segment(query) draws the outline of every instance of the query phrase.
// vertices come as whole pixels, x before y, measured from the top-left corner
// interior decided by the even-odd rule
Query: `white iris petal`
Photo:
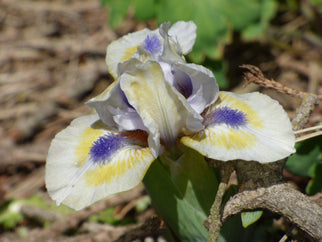
[[[149,132],[149,143],[154,155],[160,154],[160,140],[168,146],[175,144],[177,137],[183,134],[189,134],[199,131],[203,128],[201,113],[210,103],[215,101],[218,95],[218,87],[215,79],[211,72],[200,66],[186,64],[183,57],[183,53],[187,53],[191,49],[195,39],[196,26],[191,22],[179,22],[174,25],[175,31],[170,28],[170,23],[163,23],[157,31],[146,31],[124,37],[120,42],[130,44],[131,36],[139,38],[141,42],[134,40],[136,52],[132,54],[130,58],[117,64],[117,72],[118,78],[117,83],[107,95],[92,99],[88,104],[96,109],[103,122],[112,120],[119,130],[128,130],[141,129]],[[125,79],[130,80],[131,85],[126,83]],[[145,39],[141,34],[145,32]],[[187,38],[189,32],[191,37]]]
[[[53,141],[49,150],[46,166],[46,185],[50,196],[59,203],[63,203],[76,209],[80,209],[107,196],[130,189],[139,183],[154,159],[162,153],[164,148],[171,149],[177,145],[178,139],[185,145],[210,158],[224,161],[233,159],[256,160],[260,162],[271,162],[285,157],[294,152],[295,139],[291,124],[286,113],[277,102],[264,95],[257,93],[238,95],[226,92],[219,92],[215,77],[209,70],[201,66],[186,63],[183,56],[191,50],[196,37],[196,27],[194,23],[179,21],[171,29],[169,23],[162,24],[158,30],[153,31],[146,29],[126,36],[108,46],[106,59],[109,71],[117,80],[101,94],[90,100],[87,104],[96,109],[97,114],[79,118],[73,121],[70,126],[58,134]]]
[[[183,96],[165,80],[163,72],[159,64],[153,61],[150,61],[143,64],[130,72],[125,73],[120,77],[121,87],[127,97],[129,102],[136,110],[142,119],[143,122],[149,131],[149,145],[152,150],[154,155],[159,155],[160,141],[161,141],[168,147],[175,144],[180,133],[186,133],[186,134],[199,131],[203,128],[202,121],[202,117],[192,109]]]

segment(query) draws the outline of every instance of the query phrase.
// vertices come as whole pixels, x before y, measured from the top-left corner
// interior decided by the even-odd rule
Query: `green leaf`
[[[98,214],[95,214],[89,217],[89,222],[98,223],[105,223],[113,225],[124,225],[134,223],[136,222],[132,219],[124,218],[122,220],[118,218],[115,216],[114,215],[115,208],[114,207],[110,207],[106,209]]]
[[[246,228],[242,227],[241,216],[236,215],[231,218],[225,222],[224,222],[220,232],[220,234],[216,242],[229,242],[236,241],[240,242],[259,241],[267,241],[267,233],[272,227],[272,220],[268,221],[263,222],[265,223],[256,223]]]
[[[261,210],[256,210],[254,211],[250,211],[242,212],[241,215],[242,224],[244,228],[246,228],[250,225],[254,223],[259,220],[263,213],[263,211]]]
[[[157,211],[171,229],[177,238],[183,241],[202,241],[207,240],[208,234],[203,224],[203,222],[209,214],[210,208],[214,200],[218,185],[214,169],[208,166],[203,156],[192,149],[184,148],[184,153],[177,158],[171,158],[165,155],[153,162],[144,178],[144,183],[148,192],[152,199],[152,203]]]
[[[253,39],[261,36],[268,25],[270,20],[276,14],[276,2],[273,0],[251,0],[247,1],[241,0],[206,0],[202,1],[186,0],[184,9],[182,6],[182,1],[176,0],[161,0],[156,11],[158,23],[169,21],[174,22],[180,20],[192,20],[198,25],[196,44],[190,56],[194,62],[201,62],[207,57],[213,59],[219,59],[222,57],[224,46],[230,43],[232,39],[232,35],[233,31],[241,31],[244,37]]]
[[[6,212],[0,215],[0,224],[2,224],[5,229],[11,229],[15,227],[18,223],[23,221],[23,215],[19,213],[10,212]]]
[[[322,171],[322,164],[315,164],[315,165],[311,167],[310,172],[312,174],[312,178],[308,185],[307,184],[306,190],[307,194],[312,195],[313,195],[320,192],[321,194],[322,190],[322,175],[321,177]]]
[[[111,208],[108,208],[98,214],[95,214],[89,217],[89,222],[93,222],[97,223],[98,222],[103,223],[107,223],[113,225],[117,224],[119,221],[120,220],[114,217],[114,212],[115,208],[113,207],[109,207]]]
[[[113,29],[119,26],[125,18],[128,11],[129,5],[130,7],[131,0],[101,0],[101,4],[107,8],[108,12],[108,17],[109,23]]]
[[[296,144],[296,153],[290,156],[286,164],[286,169],[295,175],[306,177],[310,177],[312,178],[308,184],[306,188],[307,194],[312,195],[322,191],[322,175],[321,177],[322,171],[322,135],[315,137]]]
[[[220,57],[225,43],[227,43],[231,40],[232,32],[229,26],[229,22],[227,22],[224,15],[217,12],[215,6],[217,1],[206,0],[202,1],[186,0],[184,4],[186,6],[182,8],[182,1],[174,0],[162,0],[160,3],[156,11],[158,23],[169,21],[174,22],[181,20],[190,21],[188,20],[193,20],[196,24],[198,26],[196,43],[190,57],[195,62],[200,62],[204,60],[206,56],[213,58],[218,58]]]
[[[241,32],[243,37],[248,40],[258,38],[262,36],[270,21],[275,16],[277,9],[277,5],[275,0],[250,0],[246,1],[242,0],[205,0],[201,1],[187,0],[184,3],[180,0],[121,0],[101,0],[102,5],[109,9],[109,24],[114,28],[118,26],[124,19],[130,5],[134,7],[135,12],[135,17],[140,20],[146,20],[155,17],[159,24],[169,21],[173,23],[180,20],[188,21],[192,20],[198,25],[196,42],[192,53],[189,55],[193,62],[201,63],[207,57],[211,59],[221,59],[225,45],[229,44],[232,39],[233,31]]]
[[[258,38],[262,36],[267,28],[271,19],[274,17],[277,11],[277,3],[273,0],[265,0],[261,2],[261,4],[259,10],[258,10],[260,13],[258,21],[251,23],[242,30],[242,37],[246,40],[250,41]]]
[[[28,205],[37,207],[42,209],[51,210],[64,214],[68,214],[74,211],[66,206],[62,205],[63,206],[56,206],[55,204],[49,205],[45,202],[42,196],[38,194],[36,194],[26,199],[12,200],[11,200],[5,203],[0,206],[0,223],[4,228],[9,229],[15,228],[17,224],[24,220],[23,216],[20,212],[21,207],[24,205]]]
[[[241,30],[250,23],[257,21],[259,17],[259,13],[258,12],[261,6],[261,2],[257,0],[250,0],[246,1],[238,0],[222,0],[218,1],[213,1],[215,2],[214,9],[216,13],[221,15],[225,17],[230,24],[232,27],[233,25],[234,30],[240,31]]]
[[[221,61],[217,60],[217,61],[206,59],[206,61],[202,64],[212,71],[215,76],[220,90],[228,89],[229,85],[229,82],[226,75],[227,73],[228,68],[228,64],[224,61]]]
[[[310,169],[317,164],[322,164],[322,136],[318,136],[313,138],[297,143],[295,147],[296,149],[296,153],[289,157],[285,168],[295,175],[306,177],[314,177],[314,170]]]
[[[20,201],[24,204],[28,204],[29,205],[38,207],[42,209],[54,211],[65,215],[69,214],[74,212],[74,210],[62,204],[63,205],[57,206],[54,202],[49,205],[46,202],[41,194],[40,194],[37,193],[32,196],[26,199],[18,200]]]
[[[322,6],[322,0],[310,0],[308,1],[312,3],[310,4],[313,4],[320,7]]]
[[[313,5],[315,6],[312,6],[312,11],[315,10],[319,12],[319,14],[322,14],[322,0],[309,0],[309,2]]]
[[[304,16],[310,20],[310,21],[314,21],[318,22],[319,16],[317,16],[322,14],[322,0],[309,0],[304,2],[300,5],[301,9],[300,9]]]
[[[19,222],[23,221],[24,218],[20,212],[20,209],[22,205],[22,202],[17,200],[11,200],[1,205],[0,212],[0,224],[6,229],[11,229],[15,227]]]
[[[135,17],[140,20],[144,21],[154,17],[155,15],[155,1],[153,0],[133,0],[133,2],[135,10]]]
[[[149,196],[144,196],[143,199],[140,200],[135,207],[136,212],[139,213],[140,213],[146,210],[151,204],[151,200]]]

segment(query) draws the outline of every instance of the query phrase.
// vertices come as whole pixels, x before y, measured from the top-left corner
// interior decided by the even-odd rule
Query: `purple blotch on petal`
[[[127,98],[124,92],[120,89],[120,94],[123,101],[127,106],[133,109],[135,108],[129,103]]]
[[[241,126],[246,124],[247,120],[246,115],[245,113],[237,109],[233,109],[228,107],[221,107],[216,109],[212,112],[205,115],[204,120],[203,122],[205,126],[208,126],[218,124],[225,124],[233,128],[237,128]]]
[[[161,51],[162,44],[159,38],[155,35],[148,35],[145,39],[143,44],[143,48],[148,51],[152,54],[156,53],[154,52],[160,53]]]
[[[95,141],[90,149],[89,154],[91,159],[94,163],[101,164],[106,162],[110,159],[113,154],[126,145],[126,137],[116,134],[108,134],[110,135],[105,135],[100,137]]]
[[[172,68],[171,73],[173,74],[174,78],[174,82],[173,84],[176,89],[186,98],[190,97],[191,93],[192,95],[193,87],[192,82],[190,77],[189,76],[189,75],[177,68]]]

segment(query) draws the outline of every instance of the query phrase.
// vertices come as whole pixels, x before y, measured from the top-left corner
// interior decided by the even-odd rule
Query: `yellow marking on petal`
[[[145,162],[148,160],[152,160],[154,159],[149,149],[150,148],[135,149],[131,149],[127,148],[127,149],[119,151],[120,153],[114,156],[109,163],[105,164],[98,165],[95,169],[87,171],[84,177],[86,182],[89,186],[98,186],[106,183],[110,183],[114,179],[116,179],[122,176],[131,169],[134,169],[141,165],[140,163]]]
[[[96,128],[102,125],[97,122],[91,127],[86,128],[81,135],[79,144],[76,148],[75,150],[76,160],[76,165],[82,167],[86,162],[89,155],[90,148],[92,147],[93,142],[97,140],[104,132],[101,130]]]
[[[133,54],[137,52],[137,48],[139,45],[136,46],[127,48],[124,52],[124,53],[121,59],[120,63],[124,62],[130,59],[133,55]]]
[[[237,109],[241,111],[246,114],[246,118],[248,123],[252,125],[255,128],[263,128],[263,122],[259,117],[254,109],[244,101],[236,98],[225,93],[220,92],[219,97],[214,106],[215,107],[221,103],[228,103],[228,106],[231,108]]]
[[[205,130],[198,133],[192,136],[186,136],[181,139],[182,143],[188,146],[194,147],[198,142],[200,146],[209,145],[220,148],[224,148],[228,150],[233,149],[239,149],[237,150],[249,148],[253,146],[257,140],[255,135],[246,131],[238,130],[232,130],[232,129],[225,132],[218,131],[220,132],[216,132],[209,130]]]
[[[251,147],[255,143],[257,139],[255,135],[251,133],[243,131],[238,130],[230,130],[226,133],[223,133],[212,136],[212,142],[216,142],[214,143],[218,145],[217,146],[226,148],[227,150],[232,149],[243,149]]]

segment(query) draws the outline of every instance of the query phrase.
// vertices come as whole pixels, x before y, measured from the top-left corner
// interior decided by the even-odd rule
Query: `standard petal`
[[[176,141],[179,133],[186,132],[195,132],[202,129],[202,117],[192,109],[181,94],[165,80],[163,72],[159,64],[153,61],[149,61],[136,68],[138,69],[125,73],[120,77],[121,87],[125,94],[129,102],[137,111],[142,119],[144,124],[149,129],[149,145],[153,154],[157,157],[160,149],[160,138],[164,143],[166,145],[173,145]]]
[[[172,27],[169,30],[169,35],[177,41],[177,42],[180,46],[183,54],[185,55],[189,53],[191,51],[196,39],[196,33],[197,27],[193,21],[186,22],[182,21],[177,21],[179,22],[174,23]]]
[[[159,32],[164,41],[163,42],[162,60],[170,63],[183,62],[184,62],[183,52],[182,51],[181,47],[177,42],[177,40],[169,36],[168,32],[170,26],[170,22],[169,22],[161,24],[159,31]]]
[[[295,139],[291,124],[287,115],[281,106],[274,100],[265,95],[258,93],[252,93],[239,95],[227,92],[220,92],[218,100],[203,113],[205,129],[202,131],[192,136],[186,136],[181,139],[182,143],[198,151],[202,154],[210,158],[225,161],[238,159],[259,161],[260,162],[272,162],[286,157],[295,151],[294,147]]]
[[[143,29],[143,30],[133,33],[126,35],[123,37],[115,41],[108,45],[106,55],[106,61],[108,69],[108,70],[112,76],[116,79],[118,75],[117,74],[118,64],[126,61],[130,59],[137,51],[138,46],[140,46],[144,41],[149,34],[153,33],[154,32],[148,29]]]
[[[46,168],[46,187],[51,197],[59,204],[63,203],[70,207],[78,210],[90,205],[94,202],[116,193],[128,190],[139,184],[154,158],[146,144],[147,133],[132,132],[116,133],[111,131],[101,122],[96,114],[88,116],[82,117],[76,119],[64,130],[57,134],[50,147],[47,159]]]
[[[180,70],[187,74],[190,78],[192,85],[192,94],[188,97],[187,101],[196,112],[200,113],[217,99],[219,94],[219,90],[218,85],[214,76],[212,72],[206,68],[200,65],[192,64],[180,63],[176,63],[175,66]]]
[[[127,35],[113,42],[107,47],[106,60],[107,66],[110,73],[115,79],[118,77],[118,64],[126,61],[135,56],[135,54],[138,50],[138,47],[141,47],[152,54],[157,60],[163,51],[165,59],[172,59],[178,61],[183,61],[182,54],[186,54],[191,51],[191,50],[196,38],[196,25],[191,21],[188,22],[180,21],[176,23],[169,29],[171,23],[165,23],[161,25],[159,29],[154,30],[144,29]]]

